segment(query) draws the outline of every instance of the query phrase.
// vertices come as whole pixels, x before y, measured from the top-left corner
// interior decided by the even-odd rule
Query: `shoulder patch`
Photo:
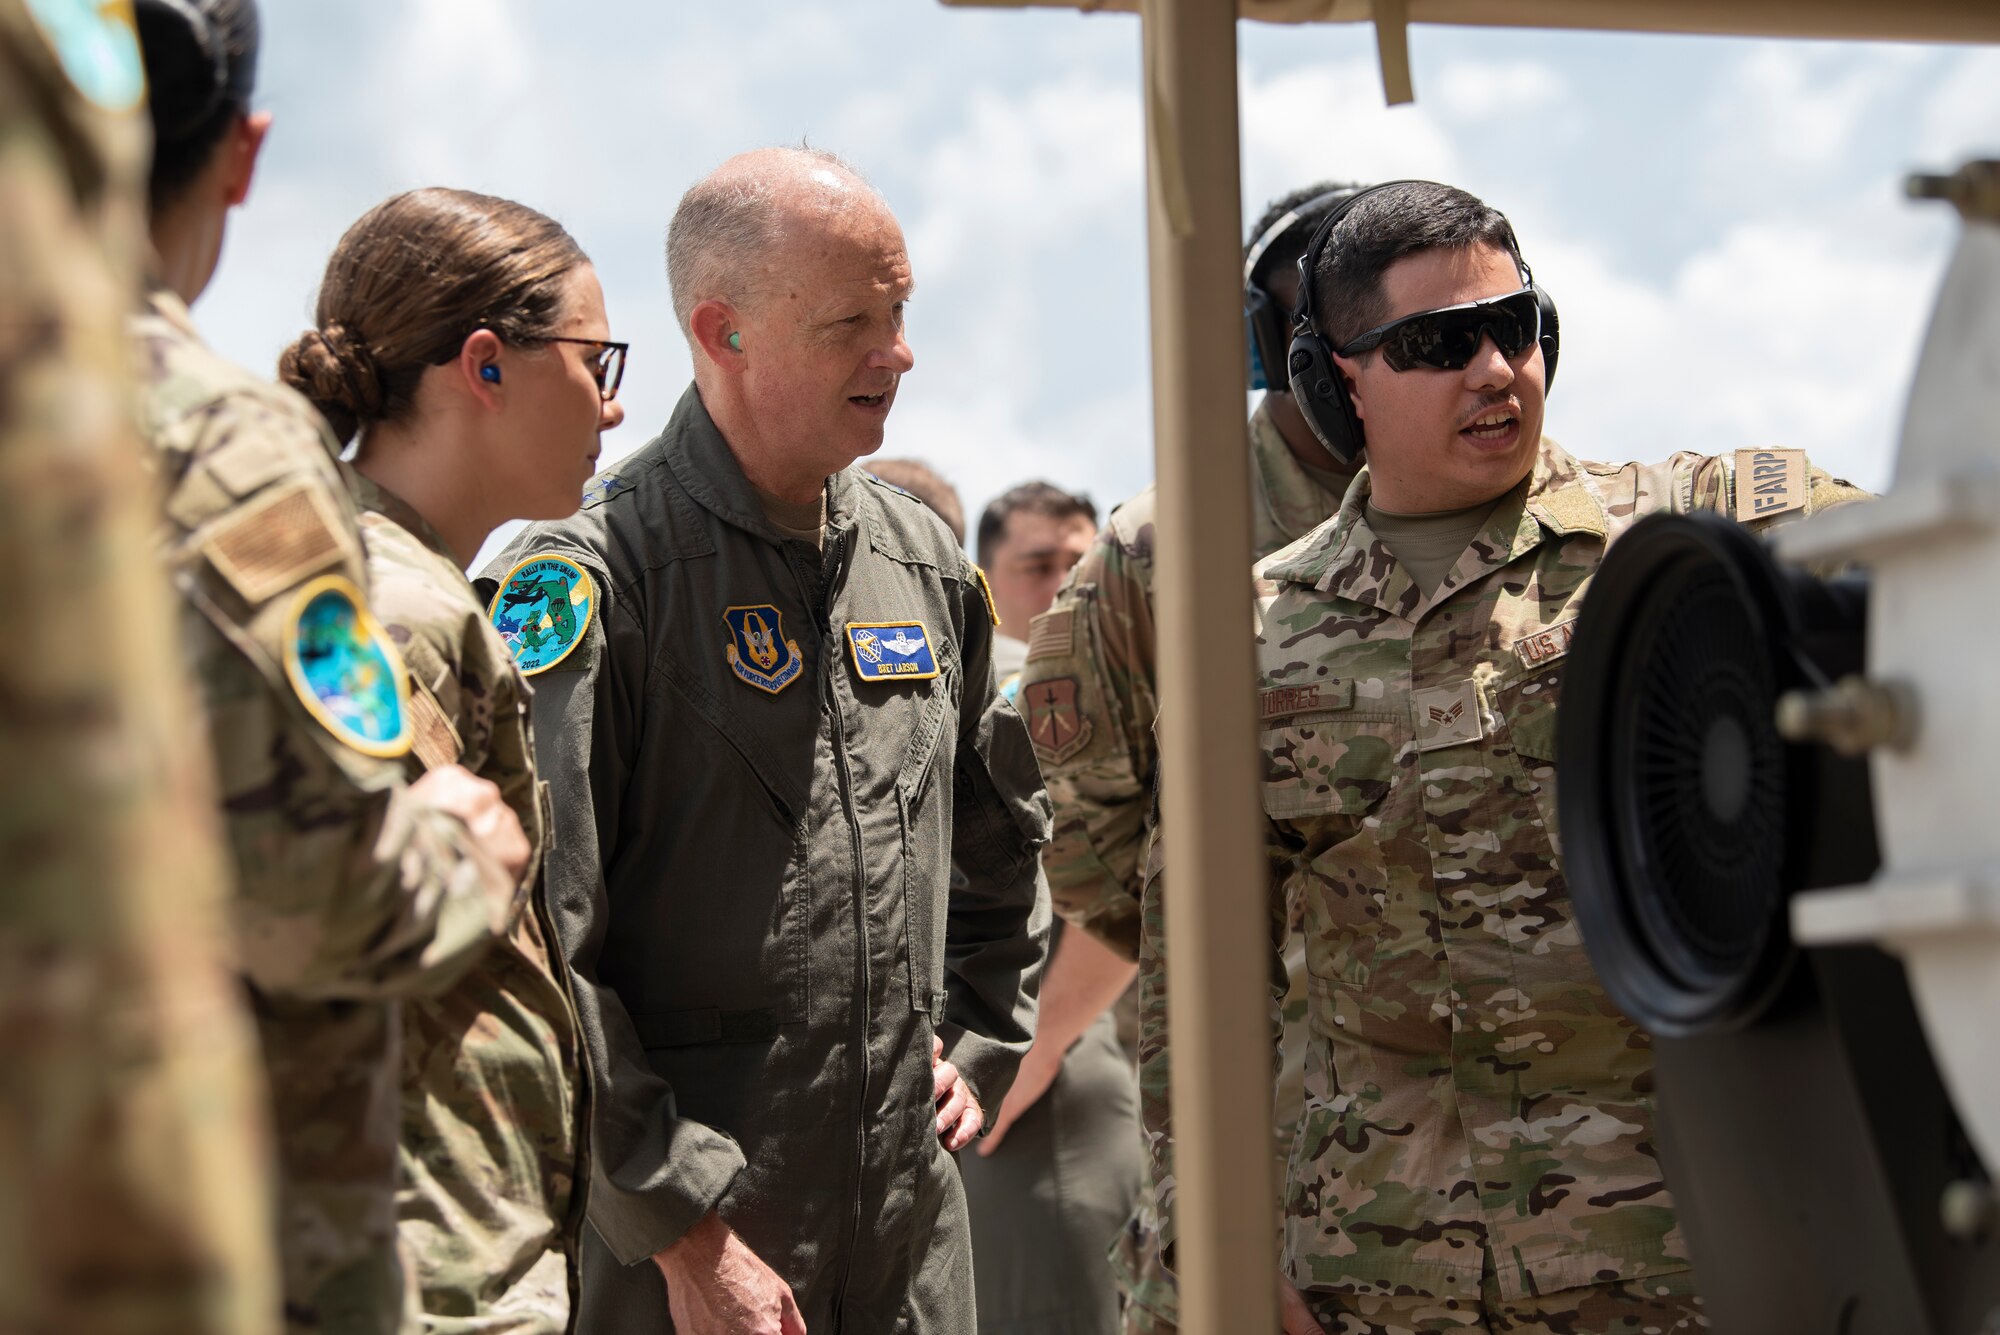
[[[1808,497],[1806,452],[1801,449],[1770,449],[1766,450],[1737,450],[1734,456],[1734,516],[1739,522],[1769,517],[1806,507]]]
[[[406,667],[390,640],[368,610],[359,589],[342,575],[327,575],[311,581],[296,594],[287,618],[283,645],[285,673],[297,696],[312,716],[346,745],[367,755],[393,759],[409,752],[411,744]]]
[[[1052,657],[1067,657],[1073,652],[1074,638],[1074,609],[1065,607],[1044,612],[1031,622],[1026,659],[1030,662]]]
[[[799,677],[803,670],[803,656],[796,641],[787,639],[783,632],[781,610],[770,604],[732,606],[725,609],[723,616],[730,638],[725,647],[725,657],[735,675],[749,684],[769,694],[777,694]]]
[[[323,487],[303,479],[276,489],[218,527],[200,543],[200,551],[245,601],[255,606],[340,559],[347,551],[339,535],[343,520]]]
[[[849,623],[845,629],[856,674],[864,681],[911,681],[935,678],[940,672],[927,628],[920,620],[877,623]]]
[[[1563,534],[1587,533],[1602,537],[1608,536],[1608,526],[1602,506],[1586,487],[1578,483],[1551,491],[1536,499],[1534,506],[1551,526]]]
[[[137,108],[145,93],[145,75],[130,0],[26,0],[25,8],[78,92],[102,109],[119,113]]]
[[[1064,676],[1037,681],[1025,688],[1016,704],[1024,716],[1031,741],[1039,759],[1047,765],[1059,764],[1073,756],[1089,742],[1093,733],[1093,722],[1079,707],[1080,683],[1076,676]]]
[[[987,575],[981,566],[975,562],[972,568],[989,616],[990,623],[996,627],[1000,625],[1001,621]]]
[[[488,611],[490,621],[509,648],[521,673],[531,677],[562,662],[581,642],[596,605],[594,583],[586,570],[567,558],[550,552],[531,556],[513,567],[500,581]]]

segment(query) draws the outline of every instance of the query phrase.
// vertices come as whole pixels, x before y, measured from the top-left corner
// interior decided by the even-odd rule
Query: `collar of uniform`
[[[187,305],[176,293],[162,283],[150,281],[143,299],[144,313],[164,322],[182,336],[198,342],[202,341]]]
[[[1301,584],[1414,621],[1463,587],[1527,554],[1549,538],[1584,531],[1604,535],[1609,528],[1601,505],[1583,481],[1582,469],[1559,445],[1545,437],[1530,476],[1496,504],[1484,531],[1475,538],[1452,571],[1428,600],[1367,524],[1364,510],[1373,485],[1369,470],[1364,466],[1333,519],[1316,533],[1275,558],[1261,573],[1270,580]]]
[[[705,508],[732,525],[779,545],[786,540],[770,521],[734,453],[709,414],[692,382],[675,408],[664,433],[670,439],[669,464],[686,493]],[[856,504],[855,483],[844,469],[827,479],[827,539],[853,526]]]
[[[339,460],[338,465],[348,489],[361,509],[382,515],[408,532],[427,548],[456,565],[463,567],[446,542],[423,516],[403,498],[369,478],[347,461]]]
[[[1328,492],[1300,466],[1271,415],[1265,398],[1251,416],[1248,429],[1255,497],[1261,497],[1259,521],[1268,521],[1278,541],[1259,546],[1275,546],[1293,542],[1320,525],[1341,505],[1344,496]],[[1329,453],[1328,464],[1335,464]]]

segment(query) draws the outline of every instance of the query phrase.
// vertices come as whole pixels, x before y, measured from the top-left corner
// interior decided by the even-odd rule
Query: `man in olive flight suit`
[[[901,327],[910,278],[900,229],[877,194],[831,154],[786,148],[733,158],[686,194],[669,229],[669,280],[697,373],[661,436],[593,482],[577,518],[530,527],[487,572],[566,581],[585,594],[566,637],[545,620],[531,649],[515,610],[494,604],[535,683],[535,729],[556,812],[547,883],[595,1074],[592,1178],[579,1324],[595,1332],[961,1332],[974,1328],[971,1259],[962,1186],[951,1158],[998,1104],[1031,1037],[1048,910],[1037,855],[1048,834],[1047,806],[1024,725],[992,686],[992,605],[979,572],[922,504],[848,466],[878,447],[900,375],[913,364]],[[967,884],[948,891],[954,857]]]

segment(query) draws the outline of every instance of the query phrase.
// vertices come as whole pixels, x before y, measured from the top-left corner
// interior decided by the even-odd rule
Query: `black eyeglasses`
[[[576,344],[597,349],[589,363],[591,372],[599,387],[602,400],[609,402],[615,398],[621,381],[629,348],[629,343],[615,341],[553,336],[545,336],[538,341]]]
[[[1352,356],[1380,347],[1389,366],[1400,373],[1419,366],[1443,370],[1461,370],[1474,358],[1484,337],[1490,334],[1502,355],[1511,359],[1530,349],[1541,336],[1540,306],[1534,288],[1528,287],[1504,296],[1416,313],[1371,329],[1337,350],[1341,356]]]

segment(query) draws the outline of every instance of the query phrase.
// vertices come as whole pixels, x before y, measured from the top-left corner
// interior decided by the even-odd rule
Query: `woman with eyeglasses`
[[[559,1335],[568,1327],[587,1166],[579,1161],[581,1037],[538,876],[547,831],[528,717],[529,686],[463,570],[495,527],[511,518],[563,518],[576,510],[599,453],[601,434],[624,418],[615,398],[626,346],[610,340],[601,287],[589,260],[561,225],[522,204],[469,192],[427,188],[392,197],[354,223],[332,254],[319,293],[315,325],[282,354],[280,376],[320,408],[340,438],[357,442],[348,478],[360,507],[375,609],[410,665],[415,769],[458,762],[498,785],[535,847],[511,923],[499,943],[443,995],[405,1005],[398,1231],[427,1330]],[[511,581],[494,604],[548,659],[579,638],[595,600],[592,589],[550,568]]]

